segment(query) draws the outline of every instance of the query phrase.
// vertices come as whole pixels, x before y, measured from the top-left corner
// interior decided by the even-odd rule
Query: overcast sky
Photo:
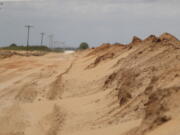
[[[22,44],[26,44],[26,38],[27,34],[26,29],[23,25],[30,24],[35,28],[31,29],[30,44],[40,44],[40,33],[45,31],[46,35],[46,39],[45,43],[48,44],[48,35],[54,34],[54,40],[64,42],[68,45],[74,46],[78,46],[80,42],[87,42],[92,46],[96,46],[106,42],[115,43],[113,42],[127,43],[131,41],[132,36],[136,35],[142,38],[144,38],[151,34],[155,34],[158,35],[164,32],[168,32],[174,34],[178,39],[180,36],[180,0],[0,0],[0,2],[4,2],[4,5],[0,5],[0,45],[8,45],[12,43]]]

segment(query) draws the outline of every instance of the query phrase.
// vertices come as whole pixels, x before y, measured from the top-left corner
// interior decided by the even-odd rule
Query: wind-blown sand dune
[[[119,44],[105,44],[96,48],[70,54],[51,53],[41,56],[32,56],[26,57],[22,55],[13,54],[8,52],[0,51],[0,135],[179,135],[180,133],[180,54],[180,41],[175,37],[165,32],[159,37],[152,35],[143,40],[134,36],[132,42],[127,45]]]

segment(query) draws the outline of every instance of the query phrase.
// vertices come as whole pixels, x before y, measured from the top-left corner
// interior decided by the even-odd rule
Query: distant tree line
[[[84,50],[89,48],[89,47],[88,43],[84,42],[82,42],[77,49],[77,47],[62,47],[52,48],[48,48],[48,47],[44,45],[45,46],[40,45],[36,45],[30,46],[28,48],[29,51],[49,51],[62,52],[68,50],[75,50],[73,51],[78,50]],[[7,47],[3,47],[0,49],[13,50],[27,50],[27,47],[22,45],[18,45],[14,43],[13,43]]]
[[[29,46],[28,49],[30,51],[51,51],[51,49],[46,46],[34,45],[36,46]],[[25,46],[19,46],[13,43],[14,44],[12,44],[7,47],[2,47],[2,49],[11,50],[27,50],[27,47]]]

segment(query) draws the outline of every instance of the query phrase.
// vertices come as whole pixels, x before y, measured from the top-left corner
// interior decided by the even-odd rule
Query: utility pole
[[[45,33],[44,32],[40,33],[41,35],[41,45],[42,47],[43,43]]]
[[[52,35],[47,36],[49,37],[49,47],[52,48],[53,48],[53,46],[54,42],[53,44],[54,40],[53,42],[54,35],[50,34]]]
[[[29,44],[29,40],[30,32],[30,28],[34,27],[30,25],[26,25],[25,27],[27,28],[27,53],[28,55]]]

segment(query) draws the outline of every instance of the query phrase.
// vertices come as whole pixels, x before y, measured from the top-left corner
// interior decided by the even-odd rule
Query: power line
[[[29,25],[25,25],[25,26],[27,29],[27,52],[28,54],[29,45],[30,33],[30,29],[34,26]]]
[[[43,43],[45,33],[43,31],[41,34],[40,32],[41,38],[41,45],[42,47]]]

